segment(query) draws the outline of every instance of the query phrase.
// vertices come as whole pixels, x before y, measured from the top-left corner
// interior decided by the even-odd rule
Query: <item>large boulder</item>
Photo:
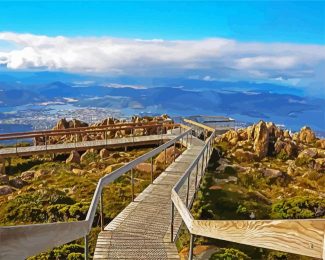
[[[235,145],[236,145],[239,139],[239,137],[238,133],[234,130],[230,129],[232,130],[227,131],[224,135],[223,133],[223,138],[222,138],[223,140],[228,142],[230,144],[234,146]]]
[[[253,148],[256,154],[259,158],[263,158],[267,155],[268,151],[269,141],[269,134],[268,129],[265,122],[264,121],[260,121],[259,123],[255,125],[254,130],[253,136],[254,144]]]
[[[71,151],[71,152],[69,156],[66,160],[66,163],[75,163],[79,164],[80,162],[80,157],[79,153],[75,150]]]
[[[314,169],[321,172],[325,172],[325,158],[319,158],[315,159]]]
[[[174,150],[174,147],[171,147],[166,150],[166,157],[165,155],[165,151],[164,151],[159,154],[155,160],[155,164],[164,164],[166,160],[167,165],[168,164],[171,164],[173,161],[175,155],[175,158],[179,156],[181,153],[181,151],[180,150],[176,148]]]
[[[316,139],[315,133],[312,131],[310,127],[304,126],[300,131],[298,134],[297,138],[299,142],[305,143],[308,144],[312,143],[317,140]]]
[[[5,186],[0,186],[0,196],[2,195],[6,195],[10,194],[14,192],[14,189],[11,187],[7,185],[3,185]]]
[[[151,173],[151,163],[142,163],[138,164],[135,168],[137,170],[141,172],[147,173]],[[157,165],[153,165],[153,172],[155,172],[157,167],[155,166]]]

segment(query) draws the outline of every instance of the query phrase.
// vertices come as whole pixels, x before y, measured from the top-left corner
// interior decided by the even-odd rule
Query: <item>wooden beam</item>
[[[222,221],[215,220],[210,221],[206,220],[194,220],[191,226],[194,234],[212,238],[234,242],[253,246],[265,248],[287,252],[302,255],[319,258],[323,257],[324,236],[325,224],[325,219],[306,219],[302,220],[256,220]]]

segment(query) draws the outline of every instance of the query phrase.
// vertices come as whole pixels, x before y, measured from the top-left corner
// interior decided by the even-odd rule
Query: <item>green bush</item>
[[[236,249],[232,248],[222,248],[220,249],[210,257],[210,260],[247,260],[252,259],[244,253]]]
[[[272,205],[272,210],[271,217],[277,219],[302,219],[307,218],[324,217],[325,202],[323,199],[300,196],[282,200],[277,202]],[[316,214],[318,208],[319,209],[324,212],[321,214]]]

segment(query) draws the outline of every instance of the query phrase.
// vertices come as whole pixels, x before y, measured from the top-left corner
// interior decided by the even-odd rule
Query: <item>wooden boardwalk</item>
[[[176,246],[171,240],[170,226],[171,220],[171,190],[181,176],[201,151],[204,145],[203,141],[193,137],[191,145],[166,170],[157,177],[155,181],[150,185],[131,203],[99,234],[94,255],[94,259],[179,259],[179,257]],[[174,225],[174,238],[182,223],[180,216],[175,216]],[[194,177],[190,183],[190,201],[193,197],[194,193]],[[186,185],[184,185],[183,190],[180,191],[181,198],[185,200],[186,192]]]
[[[99,140],[91,141],[75,142],[60,144],[42,145],[22,147],[18,147],[4,148],[0,149],[0,158],[8,158],[18,156],[28,156],[36,154],[53,153],[67,153],[73,150],[84,151],[91,148],[99,149],[104,148],[126,147],[129,146],[140,146],[152,144],[157,144],[161,143],[165,140],[169,140],[172,135],[169,130],[169,134],[152,135],[144,136],[126,137],[120,138]]]

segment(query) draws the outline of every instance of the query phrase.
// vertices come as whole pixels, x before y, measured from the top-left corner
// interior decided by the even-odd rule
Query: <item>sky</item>
[[[116,75],[177,75],[207,79],[266,81],[272,81],[308,87],[316,87],[323,90],[325,82],[324,74],[325,64],[325,1],[238,1],[203,1],[199,2],[193,1],[186,2],[176,1],[130,1],[126,2],[110,1],[0,1],[0,67],[12,70],[58,70],[82,73],[92,73]]]

